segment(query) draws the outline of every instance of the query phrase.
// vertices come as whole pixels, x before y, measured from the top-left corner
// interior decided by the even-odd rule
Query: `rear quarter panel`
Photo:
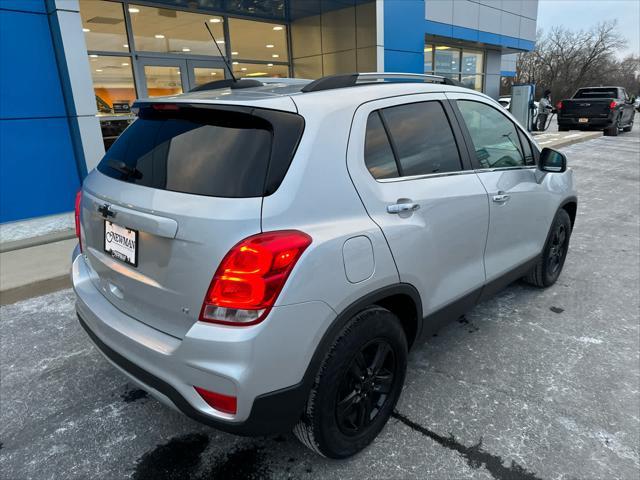
[[[340,101],[339,94],[329,96],[325,94],[305,94],[304,99],[297,101],[299,112],[305,119],[305,131],[287,175],[277,191],[263,200],[262,230],[298,229],[310,235],[314,240],[294,269],[275,305],[285,305],[316,300],[323,301],[338,313],[369,292],[399,282],[397,270],[382,232],[368,216],[349,176],[346,164],[347,147],[354,110],[353,101]],[[374,258],[354,259],[352,250],[349,254],[353,260],[367,264],[372,260],[374,265],[370,276],[356,283],[349,281],[345,269],[343,250],[346,240],[358,236],[365,236],[371,241],[372,249],[362,249],[361,255]]]

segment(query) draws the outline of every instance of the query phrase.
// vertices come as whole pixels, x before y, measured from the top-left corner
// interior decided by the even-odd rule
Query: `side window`
[[[461,170],[461,160],[451,127],[443,107],[439,101],[431,101],[401,105],[387,108],[381,111],[398,158],[401,176],[407,176],[450,172]]]
[[[526,165],[535,165],[535,159],[530,141],[522,131],[519,128],[517,131],[519,136]]]
[[[510,120],[496,109],[488,105],[479,102],[463,100],[458,100],[457,104],[461,112],[472,140],[478,161],[483,168],[495,168],[525,166],[525,160],[516,127]]]
[[[391,178],[399,176],[396,161],[378,111],[374,111],[368,116],[365,138],[365,150],[364,154],[366,166],[373,177],[377,179]]]

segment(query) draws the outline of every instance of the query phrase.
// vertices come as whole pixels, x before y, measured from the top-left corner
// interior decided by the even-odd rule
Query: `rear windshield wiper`
[[[110,159],[107,163],[109,167],[114,169],[125,175],[125,180],[130,178],[135,179],[142,179],[142,174],[138,169],[128,166],[125,162],[118,160],[114,159]]]

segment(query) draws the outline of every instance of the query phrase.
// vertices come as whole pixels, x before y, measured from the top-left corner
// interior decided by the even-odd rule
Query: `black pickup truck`
[[[626,132],[632,131],[634,116],[634,106],[625,89],[621,87],[587,87],[578,89],[571,99],[561,100],[557,105],[558,131],[568,131],[572,129],[597,129],[604,130],[604,135],[611,136],[617,136],[620,129]]]

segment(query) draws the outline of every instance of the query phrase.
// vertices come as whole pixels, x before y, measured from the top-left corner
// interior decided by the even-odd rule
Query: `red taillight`
[[[75,200],[75,229],[76,235],[79,241],[80,251],[82,251],[81,229],[80,220],[80,213],[82,194],[82,190],[79,190],[76,195]]]
[[[252,325],[259,322],[265,318],[274,304],[296,262],[312,241],[310,236],[300,231],[290,230],[263,233],[246,238],[231,249],[223,259],[215,274],[205,297],[199,318],[201,321],[231,325]]]
[[[237,413],[237,398],[235,397],[209,391],[199,387],[194,387],[198,393],[205,401],[209,405],[215,409],[226,413],[233,414]]]
[[[614,100],[612,100],[609,105],[609,108],[612,110],[616,108],[617,106],[617,102]]]
[[[165,104],[159,103],[155,104],[152,104],[151,107],[155,110],[169,110],[174,111],[179,110],[180,107],[176,104],[172,104],[168,103]]]
[[[559,101],[556,106],[557,110],[561,110],[563,108],[563,104],[562,101]]]

